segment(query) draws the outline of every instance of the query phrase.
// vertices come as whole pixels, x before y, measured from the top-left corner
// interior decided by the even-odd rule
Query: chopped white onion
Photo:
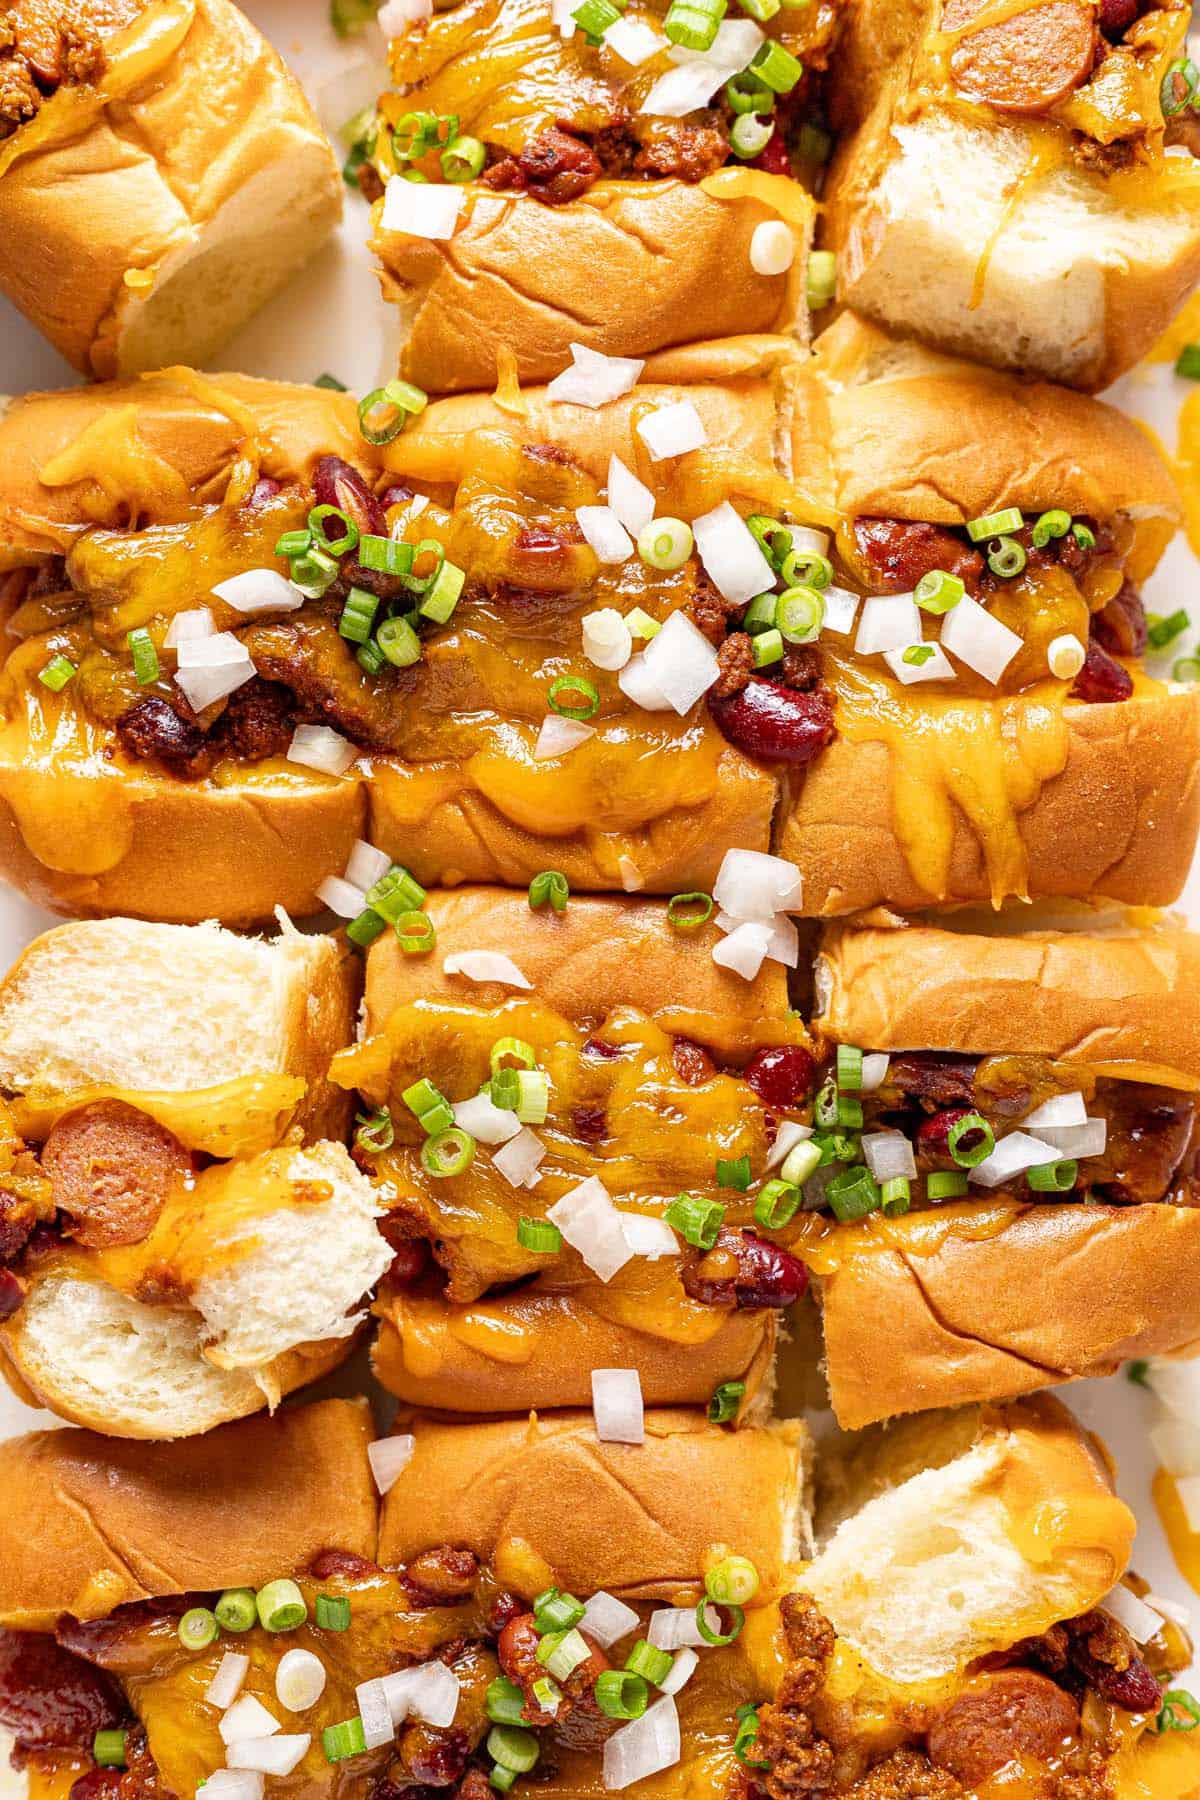
[[[895,677],[905,686],[935,680],[953,680],[957,678],[953,665],[937,643],[922,643],[918,641],[900,648],[891,649],[884,652],[884,659]],[[907,652],[918,648],[927,653],[921,661],[909,662],[905,660]]]
[[[640,891],[646,885],[638,863],[626,854],[622,854],[618,860],[618,870],[623,890],[627,893]]]
[[[1175,1484],[1177,1494],[1183,1507],[1189,1528],[1193,1532],[1200,1533],[1200,1476],[1191,1476],[1176,1479]]]
[[[633,1253],[654,1261],[664,1256],[675,1256],[679,1254],[679,1243],[671,1227],[661,1218],[618,1209],[624,1236]]]
[[[667,1695],[648,1708],[643,1715],[617,1730],[605,1743],[603,1755],[603,1782],[606,1789],[612,1791],[621,1790],[657,1772],[673,1766],[679,1762],[681,1750],[681,1735],[678,1715],[674,1699]]]
[[[584,654],[593,665],[610,672],[621,670],[629,660],[633,651],[632,635],[622,615],[614,608],[601,608],[584,615],[581,621]]]
[[[941,642],[943,648],[993,684],[998,682],[1009,662],[1022,647],[1023,639],[969,596],[965,594],[942,619]]]
[[[439,1728],[446,1728],[453,1723],[457,1709],[461,1686],[459,1676],[443,1662],[434,1661],[394,1673],[382,1678],[395,1724],[410,1716]]]
[[[622,1219],[602,1181],[593,1176],[580,1183],[561,1197],[547,1212],[546,1218],[558,1227],[567,1243],[576,1250],[590,1269],[604,1282],[609,1282],[633,1255],[622,1228]]]
[[[364,840],[359,839],[355,842],[344,872],[344,878],[348,883],[365,891],[389,872],[392,866],[392,859],[384,852]]]
[[[715,648],[687,615],[680,610],[670,615],[642,653],[645,672],[651,682],[680,716],[685,715],[719,678],[720,666]]]
[[[551,17],[563,40],[570,40],[574,35],[576,28],[573,12],[579,0],[551,0]]]
[[[672,1651],[687,1647],[704,1647],[706,1642],[697,1625],[695,1607],[659,1607],[650,1616],[647,1627],[647,1641],[656,1648]],[[711,1631],[717,1635],[721,1629],[720,1617],[715,1607],[706,1603],[705,1619]]]
[[[649,711],[660,711],[671,710],[670,704],[652,680],[646,666],[644,651],[631,656],[618,675],[618,687],[636,706]]]
[[[443,972],[448,975],[461,975],[477,983],[494,982],[530,991],[532,984],[506,954],[492,951],[466,951],[449,955],[443,959]]]
[[[1086,1104],[1081,1092],[1071,1092],[1052,1096],[1028,1114],[1021,1122],[1023,1127],[1036,1131],[1044,1127],[1058,1128],[1083,1125],[1086,1121]]]
[[[479,1141],[488,1145],[504,1144],[517,1135],[522,1128],[515,1111],[498,1108],[485,1092],[456,1103],[452,1107],[455,1123]]]
[[[182,639],[178,642],[176,683],[196,712],[200,712],[217,700],[225,697],[255,677],[256,668],[243,643],[231,633],[221,632],[210,636]]]
[[[821,555],[827,554],[831,534],[825,529],[790,524],[786,527],[791,539],[791,548],[793,552],[810,552]],[[858,596],[851,596],[856,600]]]
[[[849,590],[833,585],[821,591],[825,610],[822,621],[822,631],[830,631],[840,635],[848,635],[853,628],[860,597]]]
[[[377,16],[379,27],[387,38],[403,36],[409,24],[419,23],[432,17],[432,0],[384,0]]]
[[[533,751],[534,761],[542,761],[568,754],[595,735],[595,727],[581,720],[570,719],[554,713],[549,713],[544,717]]]
[[[695,543],[705,570],[724,598],[734,605],[744,604],[756,595],[774,589],[776,577],[755,539],[731,504],[727,500],[693,521]]]
[[[1162,1616],[1123,1584],[1117,1584],[1099,1603],[1100,1607],[1121,1624],[1139,1645],[1144,1645],[1161,1632],[1163,1624]]]
[[[633,553],[633,542],[613,510],[605,504],[576,507],[575,517],[585,540],[594,551],[601,564],[615,565],[625,562]]]
[[[1073,634],[1067,633],[1056,637],[1050,642],[1047,652],[1047,663],[1051,674],[1060,679],[1074,679],[1082,669],[1086,658],[1086,650],[1079,638]]]
[[[578,1628],[605,1650],[641,1625],[638,1612],[606,1591],[601,1590],[591,1596],[585,1606],[583,1615]]]
[[[444,241],[453,237],[465,200],[463,187],[456,183],[410,182],[398,176],[388,180],[385,190],[381,218],[382,229],[429,240]]]
[[[641,104],[641,113],[662,117],[681,118],[707,105],[719,88],[738,71],[707,62],[697,62],[671,68],[657,79]]]
[[[886,1078],[890,1060],[888,1053],[868,1053],[863,1056],[860,1092],[874,1092],[881,1086]]]
[[[215,632],[215,623],[212,611],[208,606],[178,612],[173,618],[163,641],[164,648],[175,649],[183,642],[213,636]]]
[[[695,1648],[685,1647],[675,1654],[671,1668],[658,1684],[662,1692],[673,1696],[681,1690],[691,1678],[699,1664],[699,1657]]]
[[[623,62],[632,67],[637,67],[668,47],[666,40],[642,21],[628,19],[623,17],[612,24],[604,34],[604,46],[615,53]]]
[[[357,1686],[355,1692],[359,1715],[362,1723],[364,1740],[367,1749],[378,1748],[393,1741],[396,1728],[392,1715],[388,1692],[381,1677],[365,1681]]]
[[[1179,1360],[1149,1358],[1146,1380],[1155,1395],[1171,1414],[1194,1424],[1200,1420],[1200,1357]]]
[[[281,1731],[280,1722],[252,1695],[244,1695],[224,1712],[218,1723],[219,1733],[224,1743],[228,1744],[241,1740],[262,1738]]]
[[[573,364],[550,381],[545,389],[548,399],[597,408],[621,397],[635,386],[644,368],[644,359],[611,357],[580,344],[569,344]]]
[[[797,968],[799,961],[799,938],[797,928],[785,914],[779,914],[774,918],[766,954],[767,959],[776,961],[790,968]]]
[[[538,1171],[547,1153],[546,1147],[538,1136],[527,1127],[523,1127],[492,1158],[493,1165],[510,1186],[532,1188],[540,1178]]]
[[[643,1399],[638,1371],[634,1369],[594,1369],[591,1373],[592,1401],[596,1432],[599,1441],[632,1444],[642,1444],[645,1438]]]
[[[267,1775],[282,1777],[292,1773],[308,1751],[311,1741],[311,1734],[301,1733],[242,1739],[227,1745],[227,1764],[231,1769],[257,1771]]]
[[[763,852],[741,849],[730,849],[725,854],[713,888],[713,897],[720,909],[736,919],[772,923],[777,913],[798,910],[802,903],[801,877],[795,866],[785,859]]]
[[[813,1128],[790,1120],[781,1120],[778,1126],[775,1139],[767,1159],[767,1171],[776,1167],[784,1161],[797,1144],[811,1138],[813,1134]]]
[[[863,605],[854,646],[855,652],[860,655],[876,654],[911,645],[921,640],[921,616],[912,593],[869,597]]]
[[[231,1706],[237,1698],[249,1667],[249,1656],[231,1651],[225,1653],[205,1693],[205,1698],[208,1703],[223,1711]]]
[[[212,593],[240,613],[293,611],[303,606],[306,598],[295,585],[274,569],[261,568],[244,571],[212,587]]]
[[[1159,1462],[1172,1476],[1200,1476],[1200,1422],[1166,1416],[1151,1427],[1149,1435]]]
[[[209,1775],[203,1786],[196,1789],[196,1800],[263,1800],[265,1781],[262,1772],[243,1770],[235,1771],[227,1768],[219,1768]]]
[[[316,890],[316,896],[323,904],[340,917],[350,919],[358,916],[366,907],[365,891],[342,877],[331,876],[324,879]]]
[[[764,41],[764,34],[754,22],[746,18],[722,19],[711,44],[704,51],[684,46],[672,46],[669,54],[671,63],[680,65],[700,63],[728,67],[733,74],[746,68]]]
[[[368,1458],[378,1492],[382,1495],[389,1491],[412,1458],[415,1448],[415,1437],[411,1434],[397,1434],[392,1436],[372,1441],[368,1447]]]
[[[714,963],[730,969],[747,980],[755,980],[772,941],[773,927],[756,921],[746,921],[713,947],[712,956]]]
[[[357,758],[358,752],[356,746],[332,728],[320,725],[303,724],[296,726],[287,753],[287,760],[335,776],[345,774]]]
[[[1107,1140],[1107,1120],[1103,1118],[1085,1120],[1081,1126],[1046,1126],[1039,1128],[1039,1134],[1054,1147],[1056,1156],[1077,1159],[1101,1155],[1105,1152]]]
[[[705,427],[692,401],[680,400],[657,408],[640,419],[635,427],[654,462],[663,461],[704,447],[708,441]]]
[[[915,1178],[917,1172],[912,1144],[899,1130],[885,1130],[864,1135],[861,1140],[861,1147],[866,1164],[876,1181],[882,1183],[895,1178]]]
[[[275,1677],[276,1696],[286,1709],[293,1712],[307,1711],[319,1699],[324,1691],[327,1679],[326,1669],[319,1657],[308,1649],[294,1648],[285,1652],[278,1665]]]
[[[1031,1168],[1053,1163],[1059,1159],[1060,1153],[1052,1144],[1017,1129],[1000,1140],[989,1156],[968,1171],[969,1180],[985,1187],[995,1187]]]
[[[614,452],[610,457],[608,468],[606,496],[609,506],[629,532],[635,536],[654,518],[656,502],[654,494],[627,466]]]
[[[781,219],[761,222],[752,233],[749,250],[749,258],[752,269],[762,276],[776,276],[786,272],[792,265],[796,252],[796,241],[790,228]]]

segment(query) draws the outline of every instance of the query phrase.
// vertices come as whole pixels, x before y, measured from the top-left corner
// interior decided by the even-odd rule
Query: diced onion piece
[[[654,518],[656,503],[655,495],[627,466],[614,452],[610,457],[607,475],[607,503],[622,524],[635,537]]]
[[[679,1252],[678,1241],[671,1227],[663,1219],[619,1209],[622,1229],[627,1242],[634,1254],[653,1260],[666,1256],[676,1256]]]
[[[747,980],[755,980],[772,941],[773,927],[759,922],[745,921],[713,948],[712,957],[714,963],[730,969]]]
[[[620,398],[635,386],[644,368],[644,359],[612,357],[573,342],[569,347],[573,360],[571,366],[552,379],[547,385],[546,394],[549,399],[597,408]]]
[[[623,890],[628,893],[640,891],[645,885],[644,878],[638,864],[625,853],[618,858],[618,871]]]
[[[368,1458],[377,1489],[381,1495],[389,1492],[401,1473],[411,1460],[415,1449],[415,1436],[411,1434],[398,1434],[373,1441],[368,1445]]]
[[[910,593],[868,597],[863,605],[854,646],[855,652],[860,655],[874,654],[909,646],[920,641],[922,633],[921,615],[913,597]]]
[[[767,1161],[767,1170],[777,1167],[784,1161],[797,1144],[811,1138],[813,1134],[813,1128],[787,1119],[780,1121]]]
[[[713,890],[713,898],[724,912],[737,919],[771,923],[777,913],[798,910],[802,903],[801,877],[795,866],[785,859],[763,852],[741,849],[730,849],[725,853]]]
[[[575,517],[585,540],[595,552],[601,564],[614,565],[624,562],[633,554],[633,542],[613,510],[605,504],[576,507]]]
[[[505,1180],[513,1187],[534,1187],[539,1179],[538,1170],[547,1153],[546,1147],[536,1133],[527,1127],[521,1127],[520,1131],[505,1144],[492,1159],[493,1165]]]
[[[1058,1128],[1083,1125],[1087,1120],[1086,1105],[1082,1092],[1071,1092],[1052,1096],[1032,1111],[1021,1122],[1023,1127],[1037,1132],[1044,1127]]]
[[[622,1228],[622,1220],[607,1190],[598,1177],[589,1177],[562,1196],[547,1212],[546,1218],[558,1227],[567,1243],[578,1252],[589,1268],[604,1282],[609,1282],[633,1255]]]
[[[822,555],[827,553],[831,534],[825,529],[790,524],[786,527],[791,539],[791,548],[793,552],[811,552]],[[828,593],[828,589],[822,591]]]
[[[644,710],[655,711],[671,710],[671,704],[660,691],[650,676],[643,651],[632,656],[618,674],[618,687],[634,704]]]
[[[595,666],[610,672],[621,670],[629,660],[633,649],[632,635],[624,618],[615,608],[602,608],[584,615],[581,622],[584,653]]]
[[[342,877],[331,876],[324,879],[316,890],[316,896],[323,904],[340,917],[350,919],[357,917],[366,907],[365,891]]]
[[[761,222],[752,233],[748,258],[754,271],[762,276],[775,276],[786,272],[792,265],[796,252],[796,241],[790,228],[781,219]]]
[[[498,1108],[487,1093],[475,1095],[452,1106],[455,1123],[479,1141],[487,1145],[502,1144],[517,1136],[522,1127],[514,1111]]]
[[[345,868],[344,877],[347,882],[364,891],[388,873],[392,866],[392,859],[386,853],[362,839],[356,840]]]
[[[861,1147],[865,1161],[871,1173],[880,1184],[895,1178],[915,1179],[917,1171],[912,1144],[899,1130],[886,1130],[864,1135],[861,1140]]]
[[[637,1611],[606,1591],[601,1590],[591,1596],[585,1606],[583,1615],[578,1628],[602,1648],[607,1648],[640,1626],[640,1618]]]
[[[669,69],[655,81],[639,108],[643,114],[672,118],[682,118],[707,105],[717,91],[737,70],[710,63],[698,61]]]
[[[364,1742],[367,1749],[378,1748],[393,1741],[396,1728],[392,1715],[388,1692],[381,1677],[361,1682],[355,1689],[356,1702],[363,1729]]]
[[[678,1693],[690,1679],[698,1666],[699,1658],[697,1651],[689,1646],[676,1651],[671,1668],[659,1684],[660,1690],[664,1693],[672,1696]]]
[[[860,1092],[874,1092],[881,1086],[886,1078],[890,1060],[888,1053],[866,1053],[863,1058]]]
[[[729,69],[733,74],[745,69],[765,40],[765,35],[751,19],[739,17],[724,19],[720,22],[713,41],[705,51],[683,46],[672,46],[669,59],[676,64],[706,63]]]
[[[466,951],[449,955],[443,959],[443,972],[448,975],[461,975],[477,983],[494,982],[521,989],[532,990],[532,984],[506,954],[492,951]]]
[[[1086,658],[1086,650],[1079,638],[1073,634],[1067,633],[1055,637],[1049,644],[1047,652],[1047,663],[1051,674],[1060,679],[1074,679],[1082,669]]]
[[[257,1771],[267,1775],[282,1777],[292,1773],[308,1751],[311,1741],[311,1734],[303,1733],[243,1739],[229,1744],[227,1751],[227,1764],[232,1769]]]
[[[785,914],[778,914],[772,922],[771,933],[766,953],[767,959],[776,961],[790,968],[799,967],[799,938],[797,928]]]
[[[196,712],[200,712],[217,700],[225,697],[255,677],[256,668],[243,643],[231,633],[221,632],[210,636],[182,639],[178,642],[176,683]]]
[[[634,1369],[595,1369],[591,1372],[592,1402],[597,1436],[601,1441],[634,1444],[642,1444],[645,1438],[643,1399],[638,1371]]]
[[[695,1607],[659,1607],[650,1616],[647,1627],[647,1640],[656,1648],[672,1651],[687,1647],[704,1647],[706,1642],[697,1625]],[[721,1629],[720,1615],[714,1606],[706,1604],[705,1617],[711,1631],[717,1635]]]
[[[293,611],[303,606],[305,597],[296,586],[276,570],[262,568],[244,571],[212,587],[212,593],[240,613]]]
[[[953,665],[937,643],[920,643],[919,639],[912,644],[884,651],[884,659],[894,675],[904,686],[935,680],[953,680],[957,678]],[[923,660],[916,662],[905,662],[905,655],[908,650],[919,648],[923,654]]]
[[[213,636],[215,632],[215,623],[212,611],[208,606],[190,609],[175,614],[163,640],[164,648],[177,649],[182,642]]]
[[[381,1678],[396,1725],[410,1715],[438,1728],[445,1728],[453,1723],[457,1709],[461,1686],[459,1676],[444,1663],[434,1661],[391,1674]]]
[[[730,503],[726,501],[693,521],[693,530],[697,549],[706,572],[724,598],[733,605],[742,605],[759,593],[771,591],[776,584],[776,575],[744,522]]]
[[[1122,1583],[1118,1584],[1099,1603],[1100,1607],[1121,1624],[1139,1645],[1145,1645],[1162,1630],[1163,1617]]]
[[[692,401],[683,400],[660,406],[640,419],[635,428],[655,462],[679,456],[704,447],[708,441],[705,427]]]
[[[685,613],[678,611],[670,615],[642,653],[646,673],[653,684],[680,716],[685,715],[719,678],[720,667],[716,651],[710,642]]]
[[[1046,1165],[1059,1160],[1060,1152],[1050,1143],[1017,1129],[999,1140],[990,1155],[967,1172],[969,1180],[985,1187],[995,1187],[1031,1168]]]
[[[287,752],[287,760],[333,776],[339,776],[345,773],[357,759],[358,751],[356,746],[332,728],[320,725],[302,724],[296,727]]]
[[[643,1715],[620,1728],[606,1741],[603,1754],[603,1781],[605,1789],[613,1791],[621,1790],[679,1762],[681,1751],[681,1735],[678,1715],[674,1699],[668,1694],[648,1708]]]
[[[387,38],[403,36],[409,25],[432,18],[432,0],[384,0],[377,16],[379,27]]]
[[[1189,1528],[1193,1532],[1200,1532],[1200,1476],[1191,1476],[1176,1479],[1175,1486],[1180,1501],[1183,1507]]]
[[[1107,1139],[1107,1120],[1103,1118],[1086,1119],[1081,1126],[1044,1126],[1039,1128],[1039,1134],[1054,1147],[1056,1156],[1077,1159],[1105,1154]]]
[[[263,1800],[265,1781],[262,1772],[246,1770],[237,1771],[222,1767],[215,1770],[196,1792],[198,1800]]]
[[[249,1655],[226,1651],[205,1693],[206,1702],[223,1711],[231,1706],[237,1698],[249,1667]]]
[[[968,595],[963,595],[942,621],[941,647],[994,685],[1023,644],[1022,638]]]
[[[267,1737],[281,1730],[280,1722],[253,1695],[244,1695],[224,1712],[218,1724],[219,1733],[224,1743],[228,1744],[241,1740]]]
[[[821,591],[824,604],[824,614],[822,622],[822,631],[830,631],[840,635],[848,635],[853,628],[860,597],[849,590],[832,585]]]
[[[463,186],[455,183],[411,182],[396,176],[387,182],[380,221],[383,229],[429,240],[445,241],[453,237],[465,200]]]
[[[575,720],[550,712],[544,717],[533,751],[534,760],[542,761],[568,754],[590,738],[595,735],[595,727],[581,720]]]
[[[1159,1358],[1149,1358],[1146,1380],[1155,1395],[1171,1414],[1194,1424],[1200,1419],[1200,1357],[1176,1361]]]
[[[307,1711],[320,1698],[326,1686],[327,1676],[324,1664],[311,1650],[294,1648],[285,1652],[278,1665],[275,1677],[276,1696],[286,1709],[293,1712]]]
[[[576,24],[572,14],[579,0],[551,0],[551,17],[563,40],[569,40],[574,36]]]
[[[642,21],[622,17],[609,27],[604,36],[605,48],[611,50],[628,66],[637,67],[668,47],[666,40]]]
[[[1149,1435],[1159,1462],[1173,1476],[1200,1476],[1200,1423],[1166,1416],[1151,1427]]]

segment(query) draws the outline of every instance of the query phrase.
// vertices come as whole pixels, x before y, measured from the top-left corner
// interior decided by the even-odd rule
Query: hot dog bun
[[[103,377],[207,359],[320,248],[341,215],[341,184],[335,159],[300,88],[252,24],[227,0],[151,0],[122,28],[104,37],[101,67],[90,79],[62,86],[0,145],[0,235],[6,244],[0,285],[67,358],[86,374]]]

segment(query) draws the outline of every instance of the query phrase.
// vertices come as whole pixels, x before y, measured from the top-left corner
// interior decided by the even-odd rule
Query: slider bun
[[[1015,815],[1026,866],[1026,891],[1041,897],[1098,895],[1133,904],[1166,905],[1178,898],[1187,877],[1200,820],[1200,692],[1145,682],[1121,704],[1068,703],[1063,711],[1068,734],[1066,766],[1043,785],[1034,803]],[[891,801],[897,761],[885,741],[850,742],[840,735],[814,761],[781,827],[775,849],[795,864],[802,876],[805,914],[828,918],[885,904],[905,911],[993,897],[981,842],[963,813],[952,802],[948,866],[942,892],[929,892],[916,881],[897,830]]]
[[[765,194],[777,181],[797,245],[793,263],[785,275],[759,276],[750,265],[750,239],[759,224],[781,216],[767,200],[750,196],[725,200],[683,181],[600,181],[580,200],[552,207],[527,196],[470,188],[462,221],[450,241],[440,242],[382,230],[378,204],[373,245],[380,258],[383,293],[402,308],[400,372],[428,391],[491,389],[498,379],[502,352],[515,357],[517,375],[524,382],[548,381],[570,363],[573,342],[603,354],[639,357],[694,339],[727,337],[741,332],[785,332],[807,342],[806,269],[815,206],[792,181],[759,177]]]
[[[830,1039],[876,1050],[938,1050],[972,1055],[1009,1054],[1040,1056],[1126,1078],[1200,1088],[1200,937],[1175,928],[1103,935],[1086,931],[983,932],[914,924],[892,929],[831,926],[824,931],[814,978],[819,1008],[813,1025]]]
[[[843,1456],[822,1457],[822,1478],[831,1490],[817,1520],[822,1549],[800,1579],[836,1630],[884,1678],[905,1683],[933,1680],[1095,1606],[1121,1576],[1131,1552],[1136,1522],[1114,1493],[1106,1462],[1062,1406],[1043,1396],[1002,1407],[930,1415],[849,1441]]]
[[[389,1566],[406,1562],[430,1547],[448,1542],[471,1550],[494,1567],[500,1583],[529,1599],[551,1581],[584,1597],[602,1588],[626,1599],[697,1599],[707,1554],[717,1539],[757,1564],[765,1597],[777,1592],[808,1535],[801,1502],[808,1456],[808,1433],[800,1422],[734,1432],[711,1424],[697,1411],[666,1410],[647,1413],[645,1443],[634,1446],[600,1442],[590,1410],[467,1424],[421,1415],[397,1420],[397,1429],[415,1434],[415,1452],[383,1502],[379,1560]]]
[[[677,1342],[611,1321],[575,1294],[544,1292],[535,1284],[502,1296],[455,1307],[441,1297],[425,1298],[402,1292],[386,1295],[374,1307],[381,1324],[372,1352],[372,1369],[382,1385],[412,1406],[466,1413],[589,1406],[592,1398],[591,1373],[596,1368],[637,1368],[645,1403],[707,1406],[715,1388],[728,1379],[745,1381],[747,1406],[765,1381],[769,1388],[777,1319],[772,1309],[728,1312],[711,1338],[700,1344]],[[489,1341],[499,1346],[499,1355],[489,1354]]]
[[[366,1451],[373,1432],[367,1402],[361,1399],[327,1401],[224,1427],[193,1443],[131,1446],[76,1430],[39,1431],[5,1444],[6,1503],[0,1523],[0,1623],[20,1629],[51,1630],[63,1611],[83,1620],[100,1618],[126,1602],[252,1585],[299,1571],[319,1552],[331,1547],[374,1558],[377,1508]]]
[[[208,1170],[197,1179],[195,1203],[167,1201],[161,1225],[168,1269],[186,1264],[180,1279],[188,1303],[149,1304],[105,1280],[106,1256],[72,1247],[28,1268],[25,1302],[0,1328],[0,1353],[13,1386],[67,1420],[116,1436],[153,1439],[192,1436],[260,1409],[338,1365],[352,1348],[365,1296],[388,1268],[393,1253],[377,1231],[376,1193],[340,1144],[324,1142],[305,1150],[291,1145]],[[159,1266],[152,1256],[146,1273],[152,1284]]]
[[[837,1227],[822,1251],[819,1285],[831,1403],[841,1425],[851,1429],[901,1413],[1034,1391],[1048,1383],[1112,1374],[1128,1358],[1196,1351],[1200,1343],[1200,1210],[1153,1203],[1122,1206],[976,1200],[902,1218]]]
[[[437,954],[432,960],[404,954],[393,932],[379,937],[368,954],[365,1003],[367,1032],[380,1031],[395,1008],[419,1001],[491,1007],[513,999],[514,988],[443,973],[444,956],[474,950],[506,952],[530,982],[538,1004],[557,1012],[585,1031],[598,1027],[617,1007],[634,1007],[655,1020],[666,1032],[698,1041],[722,1058],[741,1060],[778,1032],[788,1017],[787,973],[783,965],[767,960],[753,983],[713,963],[711,951],[720,938],[713,924],[686,933],[669,925],[662,900],[572,895],[564,912],[530,908],[526,894],[486,886],[430,893],[425,907],[437,931]]]
[[[203,363],[320,248],[341,215],[341,184],[335,159],[298,84],[252,24],[228,0],[152,0],[130,27],[107,38],[105,68],[95,83],[62,88],[0,147],[0,238],[6,246],[0,276],[4,290],[70,361],[87,374],[103,377],[185,361]]]

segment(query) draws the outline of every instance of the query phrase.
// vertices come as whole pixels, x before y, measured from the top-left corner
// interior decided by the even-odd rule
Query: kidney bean
[[[260,476],[244,504],[249,508],[255,508],[263,505],[278,495],[282,490],[282,484],[275,479],[267,476]]]
[[[123,1769],[97,1767],[90,1770],[75,1781],[69,1791],[69,1800],[119,1800],[122,1791]]]
[[[1101,33],[1110,40],[1118,39],[1139,14],[1139,0],[1099,0],[1097,24]]]
[[[1091,1655],[1079,1639],[1071,1643],[1070,1662],[1084,1678],[1089,1686],[1105,1700],[1123,1710],[1134,1712],[1157,1712],[1161,1703],[1161,1688],[1157,1679],[1140,1656],[1133,1654],[1126,1668],[1120,1669]]]
[[[0,1269],[0,1319],[10,1317],[17,1312],[23,1303],[25,1292],[23,1285],[10,1269]]]
[[[1089,642],[1085,662],[1071,690],[1072,697],[1091,703],[1119,703],[1129,699],[1133,691],[1133,681],[1128,671],[1109,654],[1094,638]]]
[[[592,1037],[586,1040],[583,1046],[583,1055],[599,1060],[612,1060],[622,1055],[624,1050],[624,1046],[611,1044],[601,1039]]]
[[[983,555],[949,530],[929,523],[878,518],[859,518],[853,526],[857,548],[870,568],[875,592],[910,592],[925,573],[941,570],[958,576],[972,590],[984,571]]]
[[[713,1278],[703,1273],[707,1258],[702,1256],[685,1265],[682,1277],[684,1287],[689,1296],[705,1304],[734,1306],[741,1310],[788,1306],[800,1298],[807,1288],[808,1274],[804,1264],[783,1248],[750,1232],[724,1226],[719,1233],[715,1250],[735,1260],[737,1275]]]
[[[606,1111],[601,1107],[593,1106],[577,1106],[572,1111],[572,1129],[575,1137],[583,1142],[592,1143],[597,1142],[606,1135],[607,1127]]]
[[[431,1728],[415,1731],[410,1728],[404,1734],[401,1747],[405,1765],[418,1782],[437,1788],[449,1787],[462,1776],[472,1749],[470,1739],[465,1731],[454,1729],[439,1730]]]
[[[441,1546],[422,1553],[406,1567],[402,1579],[406,1589],[420,1605],[438,1606],[462,1603],[470,1597],[478,1569],[477,1558],[468,1550]]]
[[[712,1078],[716,1071],[712,1057],[702,1046],[687,1038],[680,1037],[673,1040],[672,1059],[675,1070],[681,1081],[690,1086],[699,1085]]]
[[[766,1106],[783,1110],[800,1102],[812,1089],[815,1071],[815,1059],[805,1047],[792,1045],[765,1048],[756,1052],[744,1070],[745,1079]]]
[[[383,507],[361,474],[342,458],[327,454],[318,460],[314,473],[314,492],[317,503],[336,506],[356,524],[360,532],[372,535],[387,536],[387,526]]]
[[[1125,582],[1117,594],[1091,619],[1091,634],[1101,647],[1113,655],[1131,657],[1143,654],[1147,643],[1147,623],[1145,609],[1139,593],[1131,583]]]
[[[487,1617],[488,1632],[497,1637],[505,1627],[525,1611],[525,1605],[519,1597],[505,1590],[496,1595],[491,1604]]]
[[[378,1573],[378,1565],[355,1553],[330,1548],[318,1552],[311,1562],[309,1571],[314,1579],[322,1580],[337,1576],[354,1578]]]
[[[772,680],[752,680],[740,691],[722,698],[710,693],[708,704],[713,719],[727,740],[751,756],[800,765],[808,764],[834,736],[833,706],[823,688],[800,693]]]

